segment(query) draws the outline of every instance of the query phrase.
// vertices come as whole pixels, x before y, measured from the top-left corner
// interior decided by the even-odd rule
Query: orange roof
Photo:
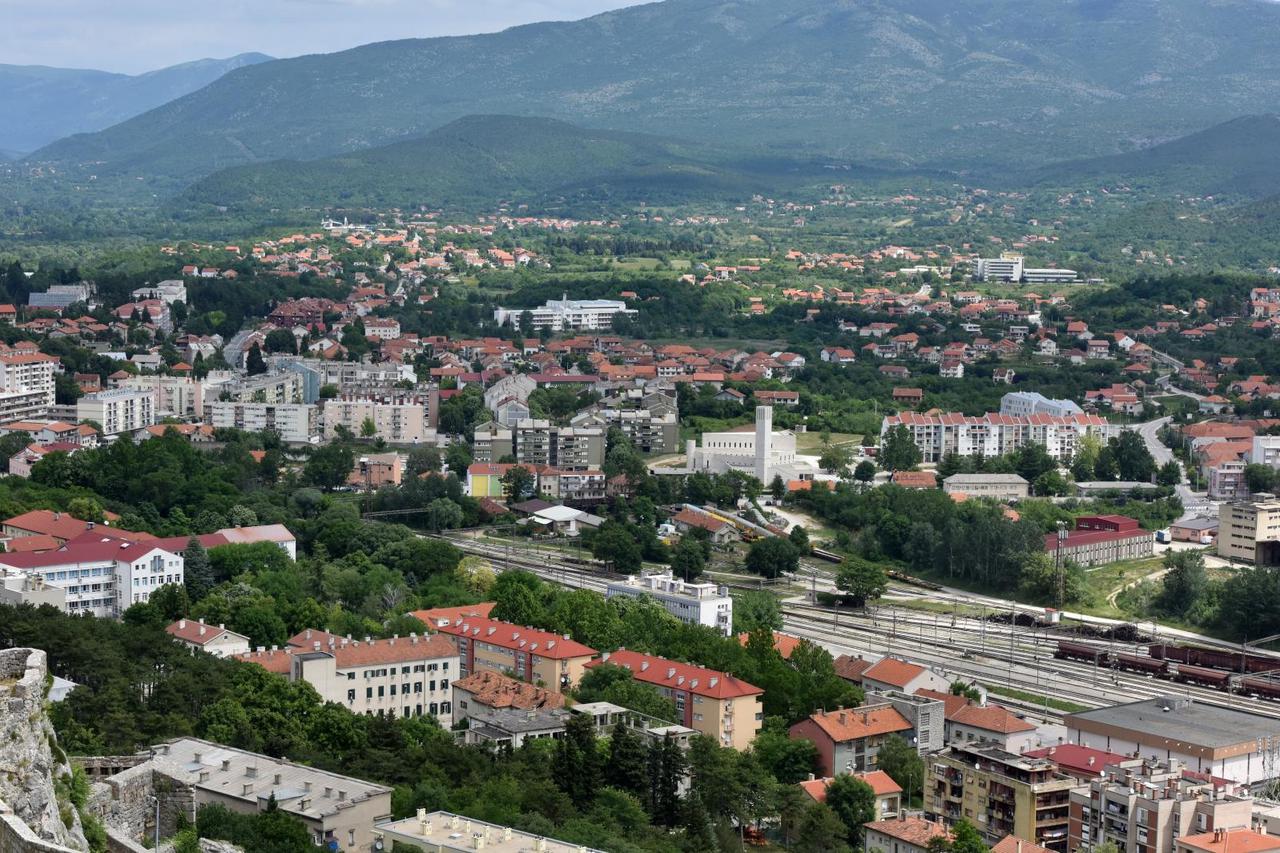
[[[954,715],[972,703],[965,697],[924,688],[915,690],[914,695],[936,700],[944,703],[944,715],[947,720],[953,719]]]
[[[76,538],[91,528],[90,523],[73,517],[67,513],[48,510],[33,510],[4,520],[0,524],[36,534],[46,534],[64,541]],[[111,528],[109,534],[114,538],[130,541],[142,541],[155,538],[151,534]]]
[[[450,624],[437,626],[442,633],[475,640],[508,649],[524,651],[538,657],[553,659],[566,659],[580,657],[593,657],[597,651],[566,636],[483,617],[468,617]]]
[[[1001,839],[992,849],[992,853],[1052,853],[1048,849],[1010,834]]]
[[[1247,828],[1241,827],[1226,830],[1220,835],[1214,831],[1183,837],[1180,843],[1195,850],[1212,851],[1212,853],[1263,853],[1267,851],[1280,850],[1280,837],[1261,834]]]
[[[856,778],[866,783],[870,786],[877,797],[901,793],[903,789],[884,771],[876,770],[867,772],[851,774]],[[812,779],[799,783],[801,788],[816,802],[825,802],[827,789],[834,780],[834,776],[817,779]]]
[[[958,711],[952,719],[959,724],[994,732],[1008,734],[1035,730],[1035,726],[999,705],[980,706],[976,705],[970,705]]]
[[[910,682],[926,671],[924,667],[893,657],[884,657],[864,671],[863,678],[891,685],[900,688],[905,688]]]
[[[899,712],[891,706],[876,706],[815,713],[797,725],[803,726],[810,721],[836,742],[843,742],[912,729],[911,723]]]
[[[316,642],[320,644],[319,651],[334,655],[338,669],[344,669],[363,666],[458,656],[452,641],[438,635],[360,641],[337,637],[321,630],[312,630],[310,643],[291,643],[292,647],[236,656],[240,660],[256,663],[273,672],[289,673],[292,655],[314,651]],[[307,632],[301,632],[294,640],[304,636]]]
[[[39,534],[31,536],[16,537],[5,543],[5,551],[10,553],[47,551],[56,549],[62,544],[59,540],[47,534]]]
[[[589,663],[588,667],[606,663],[627,668],[636,680],[666,688],[686,691],[697,695],[715,699],[724,699],[762,694],[764,690],[731,675],[692,664],[684,663],[629,650],[620,649]]]
[[[802,639],[775,631],[772,632],[773,640],[773,646],[784,659],[789,659],[792,654],[802,641]],[[740,644],[745,647],[749,641],[750,635],[749,631],[738,634],[738,640]]]
[[[531,710],[540,709],[551,710],[565,707],[565,698],[563,694],[556,692],[491,671],[481,670],[452,683],[455,689],[469,693],[474,701],[491,708],[512,708],[520,710]]]
[[[463,619],[470,617],[488,618],[492,610],[496,606],[496,602],[486,602],[477,604],[452,607],[443,607],[412,611],[408,614],[420,620],[430,629],[434,630],[444,625],[455,623]]]
[[[904,817],[906,818],[875,821],[864,825],[864,830],[876,832],[899,840],[920,848],[926,848],[930,840],[939,836],[950,837],[950,833],[942,824],[915,817]]]

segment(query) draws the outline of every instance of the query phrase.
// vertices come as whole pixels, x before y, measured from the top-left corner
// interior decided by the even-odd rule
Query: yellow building
[[[1059,853],[1068,850],[1070,791],[1078,782],[1059,773],[1053,761],[1013,754],[993,745],[974,743],[951,748],[931,758],[931,771],[926,777],[926,815],[950,825],[964,818],[977,827],[990,845],[1011,834]]]
[[[628,650],[603,654],[597,663],[626,667],[636,680],[656,687],[660,693],[672,700],[683,725],[713,739],[722,746],[742,750],[747,748],[762,726],[762,689],[722,672]]]
[[[597,654],[595,650],[565,636],[487,618],[467,617],[451,624],[439,626],[439,631],[452,637],[458,652],[462,678],[478,671],[493,671],[558,691],[577,685],[587,664]]]
[[[1262,566],[1280,565],[1280,500],[1273,495],[1259,493],[1250,500],[1222,503],[1219,510],[1218,555],[1224,558]]]

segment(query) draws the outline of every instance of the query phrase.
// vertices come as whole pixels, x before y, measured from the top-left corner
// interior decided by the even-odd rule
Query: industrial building
[[[1280,747],[1280,719],[1193,700],[1189,697],[1163,696],[1130,703],[1067,714],[1063,717],[1069,740],[1083,746],[1165,762],[1177,760],[1193,771],[1252,785],[1266,781],[1274,772],[1274,757],[1267,754]]]

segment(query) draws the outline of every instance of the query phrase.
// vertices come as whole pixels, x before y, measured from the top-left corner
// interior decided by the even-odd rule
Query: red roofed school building
[[[1103,515],[1077,517],[1075,530],[1068,532],[1066,538],[1060,542],[1057,534],[1047,534],[1044,538],[1044,549],[1056,559],[1060,552],[1062,560],[1070,560],[1080,566],[1088,567],[1116,562],[1122,560],[1147,558],[1154,555],[1154,537],[1150,531],[1143,530],[1136,519],[1118,515]]]

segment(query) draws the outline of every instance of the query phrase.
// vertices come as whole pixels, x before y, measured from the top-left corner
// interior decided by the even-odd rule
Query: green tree
[[[851,849],[846,842],[850,831],[831,807],[823,803],[813,803],[806,808],[797,828],[796,839],[792,849],[796,853],[847,853]]]
[[[149,597],[149,601],[157,610],[166,623],[170,623],[187,615],[191,606],[191,601],[184,586],[176,584],[166,584],[154,590]]]
[[[800,554],[788,539],[777,537],[766,537],[757,540],[751,544],[745,562],[746,569],[755,574],[772,579],[788,572],[793,573],[798,570]]]
[[[911,470],[921,463],[922,455],[906,425],[899,424],[891,428],[886,432],[882,441],[878,459],[880,466],[889,471]]]
[[[444,496],[431,501],[426,508],[425,521],[428,528],[437,532],[460,527],[464,519],[463,509],[455,502]]]
[[[874,480],[876,472],[876,466],[871,460],[861,460],[854,469],[854,479],[859,482],[864,483],[869,483]]]
[[[353,452],[350,448],[334,444],[314,449],[305,465],[303,475],[305,481],[327,491],[331,491],[346,482],[347,478],[353,469],[355,460]]]
[[[636,733],[623,721],[619,720],[615,725],[610,735],[609,755],[604,774],[606,784],[637,796],[644,796],[647,786],[647,775],[646,768],[647,758],[645,746]]]
[[[1112,451],[1118,476],[1120,480],[1139,482],[1151,482],[1156,470],[1155,462],[1141,434],[1133,430],[1127,430],[1108,441],[1108,448]]]
[[[786,485],[780,475],[775,475],[770,484],[770,493],[775,502],[781,502],[786,494]]]
[[[635,539],[625,525],[610,519],[604,523],[591,541],[591,549],[594,557],[611,565],[616,572],[627,574],[633,574],[639,571],[642,566],[642,556],[640,548]]]
[[[1277,470],[1268,465],[1254,463],[1246,466],[1245,471],[1246,484],[1250,492],[1257,493],[1261,492],[1272,493],[1276,490],[1277,482]],[[1169,463],[1176,465],[1176,461]]]
[[[877,753],[877,767],[891,777],[903,789],[906,801],[910,802],[918,793],[923,797],[923,784],[924,764],[915,747],[899,735],[891,734],[882,743]]]
[[[787,536],[792,545],[802,554],[809,554],[812,549],[812,545],[806,529],[801,525],[794,525]]]
[[[702,545],[694,537],[684,536],[672,551],[671,562],[671,567],[674,574],[688,582],[692,582],[703,574],[706,562]]]
[[[778,597],[768,590],[746,590],[735,597],[733,611],[734,631],[740,633],[750,633],[762,628],[771,631],[780,631],[783,625],[781,606]]]
[[[834,777],[828,786],[826,794],[826,803],[835,813],[846,828],[848,833],[846,837],[851,846],[857,848],[862,846],[862,825],[876,820],[876,796],[874,790],[863,780],[848,774],[841,774]]]
[[[416,477],[426,473],[435,473],[440,471],[442,466],[442,458],[438,448],[429,446],[416,447],[409,452],[406,464],[406,471],[412,477]]]
[[[1167,571],[1162,580],[1160,592],[1156,600],[1156,606],[1162,613],[1179,618],[1185,617],[1205,594],[1208,587],[1208,579],[1203,552],[1195,551],[1168,551],[1164,558],[1164,567]]]
[[[827,444],[822,447],[818,462],[819,467],[829,472],[836,473],[844,476],[852,460],[852,455],[848,448]]]
[[[571,800],[582,808],[589,808],[603,783],[603,766],[600,753],[596,743],[594,718],[588,715],[573,715],[566,723],[564,736],[557,742],[552,764],[552,777],[556,785],[569,796]]]
[[[519,501],[524,499],[533,493],[536,486],[536,478],[530,469],[522,465],[514,465],[500,477],[504,492],[512,500]]]
[[[854,555],[845,559],[837,569],[835,586],[861,604],[877,599],[888,590],[888,576],[881,566],[869,560]]]
[[[264,374],[267,372],[268,368],[263,357],[261,347],[256,341],[251,347],[246,358],[246,369],[249,376]]]
[[[952,682],[948,690],[952,695],[961,696],[973,702],[978,703],[982,703],[982,695],[980,690],[971,683],[958,679]]]
[[[366,417],[362,422],[360,428],[360,436],[366,438],[371,438],[377,434],[377,427],[372,417]]]

